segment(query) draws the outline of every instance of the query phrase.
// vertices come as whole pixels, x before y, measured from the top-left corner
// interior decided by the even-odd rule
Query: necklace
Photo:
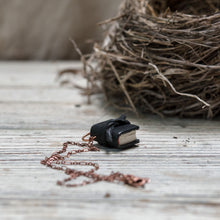
[[[73,142],[69,142],[63,143],[62,149],[58,151],[53,153],[50,157],[45,157],[45,159],[41,161],[41,164],[52,169],[62,171],[69,177],[61,181],[57,181],[57,185],[69,187],[77,187],[95,183],[102,181],[118,183],[123,183],[130,186],[135,187],[145,187],[143,186],[151,180],[147,178],[141,178],[128,174],[126,175],[119,172],[113,172],[109,175],[101,175],[96,173],[99,169],[99,165],[96,163],[80,161],[74,161],[70,160],[70,156],[91,151],[96,152],[101,151],[95,146],[94,146],[93,142],[97,137],[91,136],[87,139],[85,138],[91,134],[89,133],[82,138],[83,143]],[[71,165],[92,167],[89,171],[83,172],[85,171],[79,171],[75,169],[67,168]],[[75,184],[69,183],[73,180],[75,180],[80,177],[84,177],[88,178],[88,180]],[[74,149],[67,152],[68,146],[76,146],[81,148],[79,149]],[[65,155],[61,155],[65,153]]]

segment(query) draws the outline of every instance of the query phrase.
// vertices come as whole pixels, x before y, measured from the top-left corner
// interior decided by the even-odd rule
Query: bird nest
[[[95,44],[94,48],[94,52],[87,63],[90,68],[87,75],[92,88],[97,82],[97,80],[102,82],[102,88],[110,103],[119,108],[124,109],[128,109],[137,112],[152,112],[162,116],[166,115],[170,116],[193,117],[205,117],[212,118],[220,115],[220,4],[220,0],[149,0],[125,0],[120,9],[120,12],[118,16],[103,23],[109,25],[106,37],[102,45]],[[94,61],[97,65],[92,67],[89,63]]]

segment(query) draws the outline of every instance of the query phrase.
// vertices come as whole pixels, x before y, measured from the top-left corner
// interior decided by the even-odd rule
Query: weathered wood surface
[[[44,167],[40,164],[40,160],[45,156],[58,149],[62,142],[69,140],[80,140],[81,136],[86,133],[93,123],[116,116],[120,114],[103,103],[100,97],[93,98],[95,103],[90,106],[86,104],[86,98],[81,96],[78,90],[66,87],[60,87],[56,77],[57,71],[64,67],[80,65],[67,63],[0,63],[0,219],[110,219],[220,219],[220,121],[167,119],[163,119],[149,115],[138,119],[133,116],[128,118],[142,126],[137,136],[141,139],[140,147],[120,152],[114,151],[105,151],[81,154],[77,156],[77,160],[96,161],[101,165],[100,173],[107,174],[113,171],[119,171],[145,177],[150,177],[152,182],[143,189],[135,189],[127,186],[112,184],[104,182],[78,188],[64,188],[56,185],[56,180],[64,178],[63,174]],[[79,76],[75,76],[75,80],[84,83]],[[110,194],[110,198],[105,198],[106,193]]]

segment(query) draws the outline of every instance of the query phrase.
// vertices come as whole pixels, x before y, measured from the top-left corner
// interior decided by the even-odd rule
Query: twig
[[[193,98],[197,99],[197,100],[205,105],[205,106],[210,107],[210,104],[209,104],[200,98],[196,95],[186,93],[178,92],[172,84],[159,70],[157,66],[151,63],[148,64],[153,67],[154,67],[157,72],[164,81],[166,81],[174,92],[179,95]]]
[[[122,89],[128,100],[128,101],[132,108],[135,113],[138,114],[137,111],[137,110],[132,100],[131,99],[129,94],[124,84],[120,78],[120,77],[117,71],[111,61],[107,56],[106,58],[114,73],[116,77],[119,82]]]

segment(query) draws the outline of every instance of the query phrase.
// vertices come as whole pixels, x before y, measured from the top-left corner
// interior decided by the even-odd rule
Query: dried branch
[[[89,66],[91,61],[96,63],[96,69],[91,70],[88,74],[93,77],[93,83],[101,81],[103,89],[107,98],[116,106],[125,108],[129,107],[136,112],[136,109],[146,112],[151,112],[161,115],[175,115],[191,117],[199,116],[206,117],[214,117],[220,115],[220,10],[220,0],[193,0],[189,1],[185,0],[180,1],[176,0],[125,0],[118,16],[103,23],[111,23],[108,35],[103,45],[95,45],[91,60],[85,64]]]

